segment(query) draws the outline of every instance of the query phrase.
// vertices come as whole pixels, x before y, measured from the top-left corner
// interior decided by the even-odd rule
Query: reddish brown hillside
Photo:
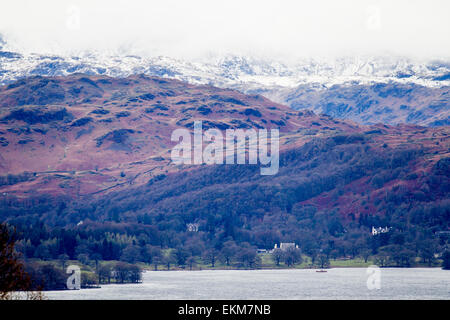
[[[258,95],[249,96],[236,91],[207,86],[197,86],[174,80],[143,76],[133,76],[123,79],[119,79],[102,76],[88,76],[79,74],[66,77],[35,77],[24,79],[0,88],[0,174],[2,181],[0,192],[19,195],[38,192],[58,194],[83,195],[113,190],[135,184],[145,183],[154,175],[179,169],[170,164],[170,149],[175,145],[170,140],[172,130],[181,127],[191,128],[194,120],[203,120],[203,127],[232,128],[279,128],[282,136],[281,148],[289,148],[300,145],[313,137],[331,135],[337,132],[359,132],[367,129],[348,121],[337,121],[325,116],[319,116],[307,111],[296,112],[285,106],[274,103]]]

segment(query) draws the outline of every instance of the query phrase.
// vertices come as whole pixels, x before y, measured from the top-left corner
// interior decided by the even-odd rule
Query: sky
[[[312,0],[306,1],[268,0],[157,0],[153,1],[121,0],[39,0],[4,1],[0,6],[0,32],[10,44],[26,52],[51,53],[75,53],[87,50],[109,51],[146,55],[165,55],[180,58],[197,58],[209,55],[229,53],[236,54],[249,54],[266,57],[344,56],[349,55],[398,55],[425,58],[450,58],[450,0],[397,0],[393,1],[365,0]]]

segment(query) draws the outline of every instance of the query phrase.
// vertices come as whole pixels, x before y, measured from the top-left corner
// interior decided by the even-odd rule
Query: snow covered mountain
[[[259,93],[277,102],[287,104],[296,109],[308,108],[320,113],[327,113],[339,118],[347,118],[364,123],[386,122],[393,124],[401,122],[441,125],[449,122],[449,106],[448,89],[450,85],[450,62],[444,60],[421,61],[400,57],[346,57],[334,59],[316,58],[307,58],[299,59],[294,62],[285,62],[269,59],[228,55],[211,57],[195,61],[188,61],[162,56],[152,57],[100,52],[86,52],[76,55],[48,55],[18,52],[0,37],[0,85],[7,84],[24,77],[40,75],[53,76],[83,73],[90,75],[106,75],[114,77],[123,77],[135,74],[142,74],[172,78],[195,84],[204,84],[236,89],[246,93]],[[371,94],[371,106],[361,109],[361,91],[372,91],[381,84],[383,86],[408,87],[410,90],[385,89],[381,95]],[[435,113],[433,108],[416,116],[409,114],[419,111],[414,103],[409,104],[411,87],[420,88],[421,98],[413,100],[420,102],[419,108],[439,105],[439,112]],[[394,91],[398,98],[393,105],[389,93],[384,97],[385,93]],[[341,90],[346,92],[345,96],[340,95]],[[396,115],[401,108],[401,115]],[[336,91],[339,98],[337,102]]]

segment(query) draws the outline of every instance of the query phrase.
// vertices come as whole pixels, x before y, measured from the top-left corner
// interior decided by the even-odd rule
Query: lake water
[[[386,268],[380,269],[380,289],[369,290],[367,285],[368,275],[365,268],[337,268],[329,270],[325,273],[319,273],[314,270],[298,270],[294,269],[284,270],[215,270],[193,271],[148,271],[143,273],[143,282],[139,284],[118,284],[104,285],[98,289],[88,289],[44,292],[49,299],[186,299],[192,300],[199,299],[235,299],[239,300],[258,299],[405,299],[450,299],[450,272],[436,268],[420,268],[408,269]]]

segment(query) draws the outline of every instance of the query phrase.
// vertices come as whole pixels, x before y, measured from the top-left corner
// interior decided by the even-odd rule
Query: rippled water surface
[[[338,268],[329,270],[325,273],[319,273],[314,270],[220,270],[190,271],[148,271],[143,274],[143,284],[104,285],[98,289],[85,289],[74,291],[52,291],[44,293],[50,299],[446,299],[450,299],[450,271],[432,268],[397,269],[393,268],[381,269],[381,289],[369,290],[367,284],[368,275],[365,268]]]

